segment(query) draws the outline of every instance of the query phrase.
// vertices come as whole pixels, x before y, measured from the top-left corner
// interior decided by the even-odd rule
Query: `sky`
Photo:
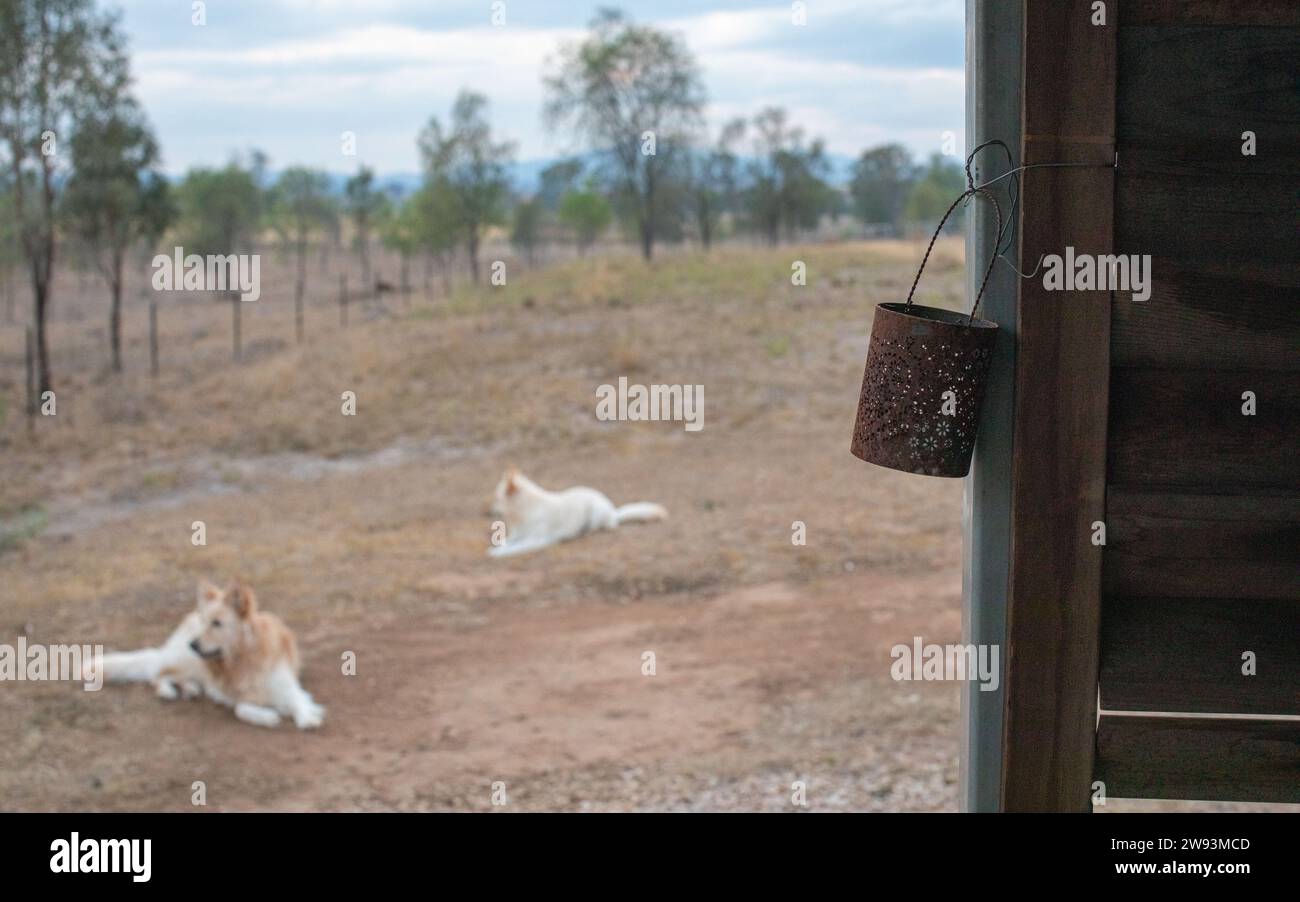
[[[273,170],[300,163],[343,174],[363,163],[386,175],[419,171],[416,136],[432,114],[445,121],[457,92],[468,87],[487,96],[495,133],[516,143],[519,161],[552,159],[585,149],[570,134],[548,135],[542,123],[543,74],[563,43],[580,39],[599,6],[617,6],[638,22],[677,32],[696,55],[708,97],[705,117],[712,131],[734,116],[751,116],[768,105],[782,105],[809,136],[824,138],[830,153],[855,158],[865,147],[900,141],[922,157],[941,149],[945,132],[955,133],[958,152],[964,144],[964,1],[955,0],[805,0],[806,25],[793,25],[792,3],[755,0],[344,0],[206,0],[204,25],[192,25],[192,4],[183,0],[118,0],[132,56],[136,90],[160,139],[167,173],[178,175],[194,165],[223,165],[235,153],[257,148],[269,154]],[[342,133],[354,133],[356,155],[344,154]],[[504,11],[504,25],[492,25],[494,6]]]

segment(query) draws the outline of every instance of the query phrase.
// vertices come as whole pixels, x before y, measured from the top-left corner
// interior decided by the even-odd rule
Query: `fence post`
[[[347,327],[348,323],[348,299],[347,278],[345,274],[341,274],[339,278],[340,292],[339,298],[340,308],[340,323],[341,327]]]
[[[238,295],[234,295],[232,301],[232,324],[233,346],[233,359],[238,362],[241,358],[242,348],[241,321],[241,306],[242,302]]]
[[[26,327],[25,358],[26,411],[28,419],[28,426],[29,432],[33,431],[37,406],[36,401],[35,352],[35,337],[32,326]]]
[[[159,372],[158,337],[157,328],[157,302],[151,300],[149,307],[149,336],[150,368],[151,376],[156,377]]]
[[[295,325],[296,343],[301,344],[304,338],[304,301],[302,285],[300,283],[296,286],[295,297]]]

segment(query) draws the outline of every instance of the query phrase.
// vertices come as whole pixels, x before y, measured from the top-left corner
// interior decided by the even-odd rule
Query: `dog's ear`
[[[235,582],[227,591],[226,596],[227,600],[241,619],[248,619],[256,609],[256,600],[252,590],[243,585]]]
[[[519,475],[518,471],[513,466],[507,471],[505,485],[505,492],[507,496],[513,496],[518,490],[517,479]]]
[[[223,597],[223,593],[221,589],[207,579],[200,579],[197,585],[197,606],[201,608],[204,604],[214,601],[218,601]]]

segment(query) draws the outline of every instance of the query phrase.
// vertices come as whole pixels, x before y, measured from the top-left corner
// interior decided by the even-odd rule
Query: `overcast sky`
[[[222,165],[234,152],[256,147],[269,153],[273,169],[296,163],[349,173],[362,161],[384,173],[417,172],[416,136],[432,113],[445,119],[457,91],[467,86],[488,96],[494,130],[517,143],[519,160],[555,157],[578,149],[567,136],[549,136],[541,125],[542,73],[562,42],[579,38],[599,5],[617,5],[636,20],[679,32],[696,55],[709,94],[708,119],[713,125],[773,105],[782,105],[809,134],[824,137],[832,153],[855,156],[865,147],[898,140],[922,156],[939,149],[944,131],[955,131],[960,151],[963,131],[963,0],[807,0],[807,25],[792,25],[790,3],[747,0],[633,0],[615,4],[573,0],[504,0],[506,24],[491,25],[493,0],[206,0],[206,26],[192,26],[190,3],[183,0],[122,0],[123,22],[132,49],[136,89],[161,139],[167,172],[179,173],[193,165]],[[342,155],[339,135],[346,130],[357,134],[357,156]]]

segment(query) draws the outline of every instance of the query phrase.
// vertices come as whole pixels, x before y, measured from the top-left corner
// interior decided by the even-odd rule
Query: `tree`
[[[183,242],[187,252],[201,254],[231,254],[247,251],[256,236],[264,206],[261,188],[251,172],[233,161],[222,169],[200,168],[191,169],[177,189]]]
[[[698,235],[705,252],[711,247],[722,214],[733,205],[739,188],[739,162],[733,148],[744,136],[745,121],[737,118],[726,125],[713,145],[689,156],[689,177],[692,213]]]
[[[409,290],[410,260],[420,248],[422,238],[421,231],[420,212],[416,197],[409,197],[399,203],[387,203],[378,223],[379,238],[383,246],[399,255],[400,265],[400,283],[403,293]]]
[[[305,291],[307,251],[312,234],[329,229],[330,224],[336,217],[336,209],[331,193],[328,174],[303,167],[292,167],[282,172],[271,193],[271,217],[273,226],[293,252],[296,266],[295,285],[295,310],[300,309]]]
[[[648,26],[636,26],[617,11],[603,9],[592,22],[586,40],[563,47],[557,65],[543,79],[548,97],[544,116],[551,129],[570,124],[610,160],[612,181],[627,203],[639,234],[643,258],[651,259],[666,205],[662,184],[668,162],[662,155],[677,145],[685,146],[687,135],[697,126],[705,94],[695,60],[681,38]]]
[[[793,237],[798,228],[813,228],[833,202],[833,192],[824,179],[829,166],[821,139],[805,144],[802,129],[788,126],[785,110],[773,107],[764,110],[753,119],[755,135],[754,152],[749,168],[750,183],[747,192],[747,202],[753,226],[765,236],[770,244],[777,244],[783,235]]]
[[[175,215],[169,185],[157,169],[159,150],[141,110],[132,98],[121,95],[122,84],[102,103],[78,118],[77,129],[70,141],[74,168],[62,203],[73,232],[81,239],[110,290],[109,332],[113,370],[122,371],[121,339],[123,270],[126,255],[133,246],[143,242],[151,250]]]
[[[346,182],[344,193],[344,209],[352,221],[356,233],[354,239],[361,266],[363,287],[372,288],[370,256],[370,244],[371,232],[375,224],[384,214],[389,199],[374,187],[374,173],[370,168],[363,166],[358,173]]]
[[[517,203],[514,209],[511,236],[511,244],[523,254],[530,265],[535,264],[536,250],[541,240],[541,234],[545,213],[541,198],[534,197]]]
[[[608,226],[612,219],[612,211],[608,202],[596,189],[593,182],[590,178],[582,190],[571,191],[562,198],[558,213],[560,221],[574,232],[579,255],[583,255]]]
[[[485,227],[504,222],[510,187],[506,167],[513,157],[514,145],[508,142],[494,143],[486,115],[487,99],[479,94],[462,90],[453,106],[449,131],[434,116],[419,137],[419,146],[427,179],[447,193],[451,201],[452,217],[467,251],[472,277],[476,283],[480,280],[479,249]]]
[[[449,259],[456,246],[461,227],[457,219],[457,202],[449,183],[444,179],[426,177],[426,182],[411,199],[415,215],[419,243],[426,255],[426,290],[428,286],[428,262],[436,260],[440,266],[445,293],[451,290]]]
[[[236,159],[222,169],[199,168],[190,170],[178,189],[183,245],[188,252],[200,255],[229,255],[248,252],[257,234],[265,208],[262,179],[256,175],[257,169],[244,169]],[[237,292],[231,291],[227,296],[232,305],[232,328],[235,358],[239,359],[241,351],[242,300]]]
[[[901,237],[906,204],[908,196],[917,177],[916,169],[907,150],[897,143],[865,150],[854,164],[850,190],[854,205],[854,211],[865,224],[883,224],[888,226],[895,237]]]
[[[58,240],[57,215],[63,179],[59,171],[58,143],[72,132],[72,121],[83,98],[97,96],[97,81],[104,72],[127,65],[116,17],[99,13],[91,0],[0,0],[0,140],[6,151],[14,213],[31,282],[36,336],[38,389],[42,393],[53,390],[46,325],[52,294]]]
[[[582,160],[572,158],[553,163],[544,168],[539,175],[539,188],[536,196],[546,211],[552,212],[556,211],[563,196],[576,187],[584,166]]]
[[[908,221],[916,223],[937,223],[954,201],[966,188],[964,173],[961,166],[944,158],[941,154],[936,153],[931,156],[926,169],[913,186],[907,200],[906,215]],[[955,231],[960,228],[960,220],[952,216],[946,225],[946,230]]]

